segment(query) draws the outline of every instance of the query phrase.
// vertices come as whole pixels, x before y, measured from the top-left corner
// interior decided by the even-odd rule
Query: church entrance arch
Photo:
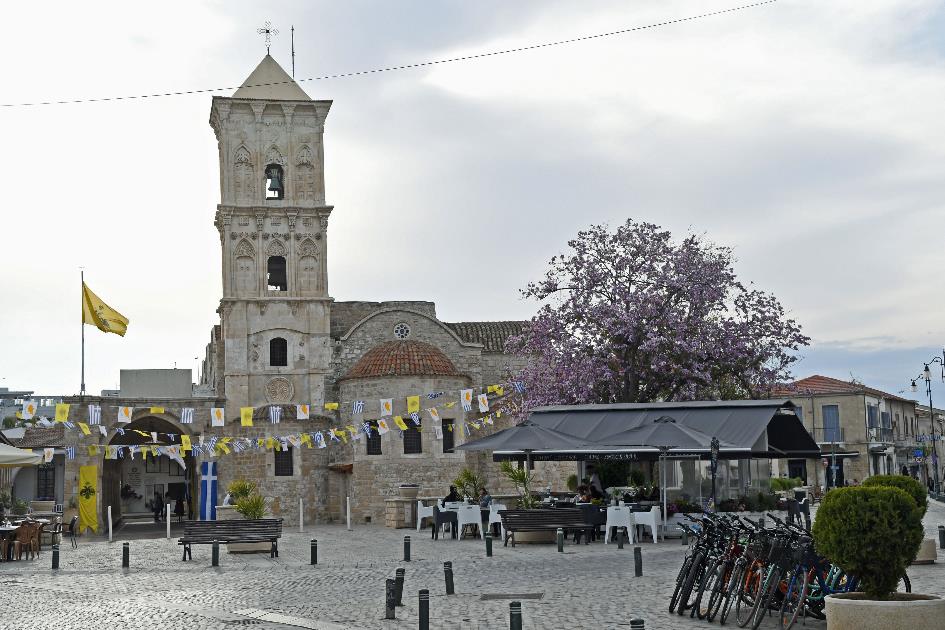
[[[194,461],[190,453],[180,453],[185,465],[181,467],[179,463],[166,455],[146,456],[140,450],[132,456],[127,449],[122,449],[122,457],[109,456],[103,452],[102,487],[102,523],[107,522],[107,508],[111,505],[113,524],[124,518],[146,518],[155,512],[156,494],[160,494],[161,500],[157,507],[170,503],[173,510],[178,499],[183,502],[184,516],[192,515],[194,491]],[[168,414],[147,414],[119,426],[124,430],[124,434],[115,433],[108,442],[109,447],[181,445],[180,435],[192,435],[191,430]]]

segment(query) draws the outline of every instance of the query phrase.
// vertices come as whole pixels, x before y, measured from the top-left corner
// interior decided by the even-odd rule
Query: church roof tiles
[[[383,343],[366,352],[342,378],[346,379],[399,376],[461,376],[451,361],[440,350],[428,343],[412,340],[397,340]]]
[[[64,429],[62,424],[58,423],[51,427],[31,427],[27,428],[22,438],[18,440],[11,440],[17,448],[34,448],[63,447],[65,443]]]
[[[464,341],[483,344],[485,352],[494,352],[499,353],[504,352],[506,342],[510,336],[521,334],[527,322],[522,321],[488,321],[484,322],[467,322],[445,323],[451,329]]]

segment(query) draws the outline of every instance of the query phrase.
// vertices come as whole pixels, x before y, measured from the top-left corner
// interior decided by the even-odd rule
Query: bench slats
[[[282,530],[282,519],[250,519],[245,520],[211,521],[184,521],[184,534],[177,543],[184,546],[184,559],[189,555],[189,549],[192,544],[235,543],[271,542],[273,547],[272,553],[273,557],[278,556],[277,541],[281,536]]]

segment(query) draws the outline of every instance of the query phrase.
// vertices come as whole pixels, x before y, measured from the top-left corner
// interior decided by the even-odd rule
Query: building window
[[[282,256],[269,256],[267,263],[267,286],[269,291],[287,291],[286,259]]]
[[[36,496],[36,500],[55,500],[55,465],[51,463],[39,465],[36,470],[37,487]]]
[[[420,429],[420,425],[415,425],[412,421],[408,423],[408,429],[403,432],[403,449],[404,454],[418,454],[422,453],[422,435]]]
[[[272,339],[270,342],[270,366],[277,367],[282,367],[287,366],[287,343],[286,339],[277,337]]]
[[[823,442],[841,442],[841,437],[839,411],[839,405],[822,405],[823,436]]]
[[[266,177],[266,184],[265,191],[267,200],[276,199],[283,199],[284,195],[284,173],[282,167],[278,165],[272,164],[267,166],[265,171]]]
[[[293,447],[282,444],[280,450],[274,451],[274,476],[293,476]]]
[[[873,428],[877,428],[880,426],[879,422],[878,411],[878,406],[871,404],[867,404],[867,415],[868,427]]]
[[[442,419],[441,423],[443,437],[442,441],[443,453],[454,453],[454,443],[455,445],[453,427],[454,429],[454,421],[451,419]]]
[[[370,424],[370,435],[366,437],[366,455],[382,455],[381,436],[378,430],[378,425],[376,421],[368,423]]]
[[[403,322],[396,324],[393,331],[396,338],[401,339],[407,339],[410,334],[410,328],[408,324]]]
[[[804,415],[804,411],[803,407],[799,406],[797,406],[794,410],[797,418],[803,425]]]

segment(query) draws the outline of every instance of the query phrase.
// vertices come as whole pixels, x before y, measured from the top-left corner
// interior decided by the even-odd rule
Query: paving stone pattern
[[[482,594],[543,593],[541,599],[522,599],[525,629],[593,628],[602,630],[629,626],[631,617],[641,616],[650,630],[717,626],[667,613],[666,606],[678,567],[686,548],[677,540],[643,543],[644,577],[634,578],[632,545],[618,551],[616,544],[567,545],[564,553],[557,553],[553,545],[520,545],[513,549],[496,542],[492,559],[479,539],[431,541],[428,533],[361,525],[350,532],[339,526],[318,526],[301,534],[289,528],[280,545],[280,556],[221,554],[220,567],[212,568],[210,546],[195,546],[193,561],[184,563],[176,540],[138,539],[130,541],[131,569],[121,570],[121,537],[114,542],[83,541],[75,552],[65,543],[59,572],[50,570],[51,551],[45,548],[37,560],[0,564],[0,590],[4,602],[0,630],[55,627],[64,630],[98,628],[197,629],[250,627],[259,629],[303,627],[330,630],[345,628],[417,628],[417,590],[431,590],[431,628],[508,628],[508,599],[480,600]],[[940,551],[937,564],[909,568],[915,591],[945,595],[945,552]],[[384,582],[399,567],[405,567],[404,608],[397,608],[397,621],[384,621]],[[926,517],[927,535],[937,538],[937,524],[945,524],[945,505],[934,504]],[[443,561],[453,562],[456,588],[455,596],[445,596]],[[310,540],[314,536],[319,542],[319,565],[309,566]],[[412,536],[412,562],[402,562],[403,535]],[[825,623],[808,620],[806,628],[824,629]],[[763,627],[776,628],[773,616]]]

